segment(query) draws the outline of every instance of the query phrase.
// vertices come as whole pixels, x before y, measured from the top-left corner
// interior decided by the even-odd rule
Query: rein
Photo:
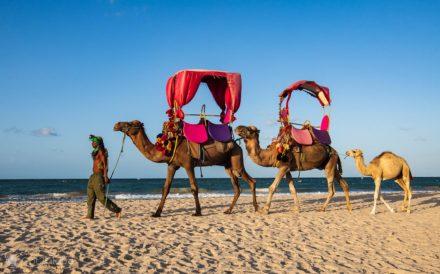
[[[241,140],[243,140],[243,137],[238,138],[233,140],[236,144],[238,142],[239,145],[241,145]]]
[[[115,165],[112,171],[111,175],[109,179],[109,184],[117,167],[121,156],[124,150],[124,146],[126,137],[126,133],[124,131],[124,135],[123,137],[120,151]],[[104,211],[106,208],[108,197],[109,189],[109,185],[108,183],[107,186],[105,198]]]

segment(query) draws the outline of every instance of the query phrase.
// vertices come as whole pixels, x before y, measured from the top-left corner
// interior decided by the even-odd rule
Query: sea
[[[86,197],[87,179],[2,179],[0,182],[0,203],[15,201],[22,201],[40,202],[48,201],[71,202],[85,201]],[[131,200],[160,199],[164,179],[113,179],[107,189],[109,197],[116,200]],[[199,197],[215,197],[232,196],[233,192],[232,185],[229,178],[198,178],[199,192]],[[327,184],[325,178],[301,178],[295,180],[295,186],[299,194],[306,193],[327,193]],[[411,183],[413,192],[435,192],[440,191],[440,177],[415,177]],[[350,177],[345,178],[349,185],[351,193],[369,193],[374,191],[374,184],[371,178]],[[175,178],[173,182],[169,197],[177,199],[182,198],[191,198],[192,196],[188,179],[183,179]],[[274,178],[256,178],[257,182],[257,195],[264,195],[268,192],[268,188]],[[393,181],[384,181],[381,188],[383,192],[401,192],[400,187]],[[289,193],[288,184],[284,181],[280,183],[277,193]],[[250,195],[249,187],[245,182],[240,179],[240,183],[242,190],[242,195]],[[341,190],[338,184],[335,184],[337,192]]]

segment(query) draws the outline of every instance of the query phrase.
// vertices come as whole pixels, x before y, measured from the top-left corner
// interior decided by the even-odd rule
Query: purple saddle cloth
[[[320,130],[313,128],[312,127],[313,134],[315,137],[319,142],[320,143],[326,145],[330,145],[331,143],[331,139],[329,134],[328,131],[324,130]]]
[[[232,140],[232,135],[231,130],[229,126],[224,124],[214,124],[208,121],[208,132],[211,138],[217,141],[222,142],[228,142]]]

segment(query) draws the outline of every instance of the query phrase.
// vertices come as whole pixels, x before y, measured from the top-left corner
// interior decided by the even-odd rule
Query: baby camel
[[[376,210],[377,198],[381,200],[391,212],[395,212],[386,202],[380,192],[380,187],[382,180],[387,180],[392,179],[404,190],[404,198],[402,206],[402,211],[406,211],[410,214],[410,205],[412,194],[410,184],[412,177],[409,165],[407,163],[403,158],[391,152],[383,152],[375,158],[366,166],[364,162],[363,153],[360,149],[353,149],[346,152],[346,156],[354,158],[358,171],[363,175],[372,177],[375,183],[374,204],[371,214],[375,214]]]

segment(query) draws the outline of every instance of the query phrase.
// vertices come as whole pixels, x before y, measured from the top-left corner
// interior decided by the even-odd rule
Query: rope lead
[[[117,160],[110,177],[109,180],[109,182],[106,187],[106,193],[105,197],[104,212],[105,212],[106,207],[108,198],[109,188],[109,184],[112,178],[117,167],[121,156],[124,150],[124,146],[126,137],[126,133],[125,132],[122,141],[121,147]]]

